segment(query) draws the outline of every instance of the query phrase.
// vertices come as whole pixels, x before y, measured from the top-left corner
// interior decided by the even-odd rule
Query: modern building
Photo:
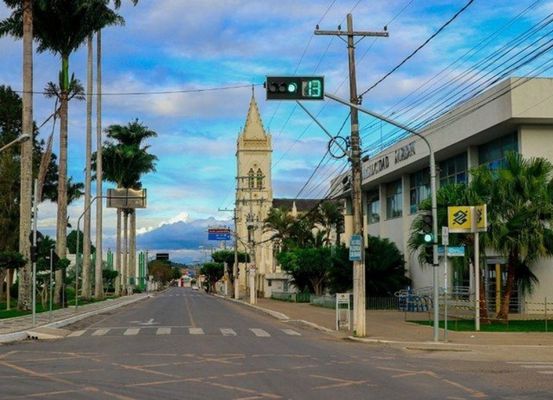
[[[452,183],[467,183],[470,168],[485,164],[494,169],[500,165],[507,151],[518,151],[524,158],[543,157],[553,162],[553,79],[543,78],[509,78],[447,113],[420,132],[430,143],[434,150],[438,168],[437,177],[438,187]],[[407,246],[411,225],[421,201],[430,196],[429,159],[429,150],[425,142],[412,134],[362,163],[362,175],[364,234],[390,238],[405,255],[408,274],[415,288],[432,286],[432,267],[419,265],[416,254],[411,254]],[[532,269],[540,283],[527,301],[543,302],[545,297],[553,298],[553,259],[542,259]],[[491,249],[487,249],[486,286],[492,297],[497,285],[502,284],[506,276],[505,259]],[[349,243],[353,227],[348,177],[347,173],[333,179],[331,184],[338,197],[345,198],[345,225],[344,242]],[[466,272],[449,270],[449,286],[472,286],[472,275]],[[444,282],[444,264],[440,268],[440,282]]]

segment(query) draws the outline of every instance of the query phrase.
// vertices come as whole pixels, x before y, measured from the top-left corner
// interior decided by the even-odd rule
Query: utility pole
[[[234,231],[234,251],[233,276],[233,296],[235,299],[239,299],[239,287],[237,274],[238,270],[238,249],[237,244],[238,240],[237,229],[237,209],[235,204],[235,209],[218,209],[218,211],[224,212],[228,212],[233,211]]]
[[[361,261],[353,261],[353,286],[354,304],[353,325],[354,335],[361,337],[366,336],[365,285],[364,244],[362,208],[362,175],[360,154],[361,154],[359,135],[358,112],[357,108],[351,107],[351,133],[350,137],[351,145],[352,183],[352,188],[353,230],[355,235],[361,235],[362,241],[362,252]],[[344,41],[343,36],[347,37],[348,58],[349,68],[350,98],[351,103],[360,104],[357,92],[355,62],[355,37],[363,38],[372,36],[377,37],[388,37],[388,32],[353,31],[352,14],[347,14],[347,31],[345,32],[339,27],[338,31],[331,31],[315,30],[314,35],[328,35],[337,36]]]

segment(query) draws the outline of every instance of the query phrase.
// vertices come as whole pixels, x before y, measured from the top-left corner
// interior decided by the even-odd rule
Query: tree
[[[507,259],[507,276],[497,319],[508,320],[510,300],[516,281],[522,293],[531,292],[538,280],[532,271],[534,264],[541,258],[553,255],[553,164],[542,158],[524,159],[519,153],[511,152],[505,156],[504,166],[497,170],[492,170],[484,166],[472,171],[474,177],[472,185],[480,191],[488,204],[488,237],[490,245]]]
[[[327,285],[328,273],[332,264],[331,249],[326,246],[321,248],[298,248],[285,252],[280,253],[277,258],[283,269],[290,274],[295,285],[300,291],[306,291],[313,292],[318,296],[322,295],[323,291]]]
[[[396,291],[403,289],[410,284],[410,280],[406,276],[405,262],[404,257],[395,244],[386,238],[381,238],[369,235],[365,252],[366,293],[368,297],[392,297]]]
[[[211,262],[203,264],[200,273],[206,276],[208,284],[208,292],[214,291],[215,283],[223,277],[224,273],[224,267],[222,263],[218,262]]]
[[[21,253],[13,251],[1,251],[0,254],[0,299],[3,295],[2,291],[4,279],[7,273],[7,282],[6,299],[7,309],[10,310],[10,288],[12,280],[12,275],[11,271],[22,267],[26,264],[26,260]]]
[[[172,279],[172,270],[170,265],[168,262],[160,260],[153,260],[148,263],[148,274],[153,276],[153,280],[165,284]]]
[[[155,171],[156,156],[148,153],[149,146],[142,146],[142,142],[149,138],[158,136],[156,132],[148,128],[136,120],[124,126],[120,125],[111,125],[106,129],[107,137],[112,140],[103,144],[102,155],[103,175],[106,180],[116,183],[118,188],[141,189],[141,178],[144,174]],[[131,209],[123,209],[124,219],[123,223],[124,241],[124,246],[128,247],[127,235],[128,217],[131,216],[130,247],[130,260],[126,255],[126,247],[124,251],[123,265],[121,266],[116,255],[116,269],[121,272],[121,284],[125,287],[127,278],[134,276],[134,269],[131,275],[127,276],[126,268],[127,264],[135,266],[135,245],[136,229],[135,210]],[[117,243],[120,243],[121,233],[118,227],[117,234]],[[97,163],[93,162],[92,166],[93,170],[97,170]],[[118,225],[120,224],[118,214]]]
[[[232,286],[236,278],[233,274],[234,267],[235,255],[234,251],[226,250],[220,250],[212,253],[211,257],[214,262],[221,263],[227,267],[225,273],[228,277]],[[237,252],[238,263],[242,263],[249,262],[250,258],[248,254],[244,252]]]
[[[59,85],[48,84],[47,93],[52,96],[56,96],[60,102],[60,139],[58,195],[57,234],[57,252],[60,257],[65,257],[66,252],[67,196],[67,151],[68,129],[68,103],[71,98],[78,95],[79,91],[78,82],[69,73],[69,57],[83,43],[90,33],[95,32],[108,25],[120,22],[120,17],[108,7],[105,0],[49,0],[33,2],[32,17],[32,36],[38,42],[37,52],[49,51],[60,56],[61,60],[61,70],[59,76]],[[0,36],[8,34],[19,38],[24,35],[24,17],[26,10],[22,2],[10,1],[8,5],[14,9],[11,15],[0,24]],[[62,275],[56,275],[57,283],[61,283]],[[57,295],[56,302],[60,300]],[[26,1],[27,5],[31,3]]]
[[[21,160],[26,157],[21,155],[25,150],[18,146],[14,146],[0,153],[0,251],[5,250],[15,251],[19,246],[22,254],[26,254],[25,258],[30,257],[30,246],[29,239],[30,227],[23,223],[30,215],[30,205],[28,211],[21,205],[26,201],[22,198],[25,182],[21,180]],[[23,131],[22,113],[24,109],[22,99],[9,87],[0,85],[0,145],[6,144],[19,136]],[[45,169],[45,179],[42,196],[51,200],[55,199],[57,179],[57,168],[54,154]],[[27,283],[27,264],[19,273],[19,284],[18,309],[30,309],[30,279]],[[37,126],[33,122],[33,140],[27,141],[32,147],[32,166],[29,170],[35,177],[38,173],[40,160],[45,151],[44,142],[36,140]],[[26,232],[25,239],[21,241],[21,233],[22,223]]]
[[[339,223],[343,216],[339,206],[335,202],[325,201],[320,204],[316,209],[315,214],[313,218],[314,222],[322,227],[322,231],[324,234],[324,242],[326,245],[330,245],[330,235],[333,229],[336,230]]]

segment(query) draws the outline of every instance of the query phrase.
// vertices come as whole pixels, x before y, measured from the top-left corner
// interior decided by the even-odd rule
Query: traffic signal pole
[[[354,335],[361,337],[366,336],[366,320],[365,279],[363,222],[362,211],[362,185],[361,154],[359,134],[358,111],[356,107],[351,107],[351,133],[350,137],[351,145],[352,185],[353,234],[360,235],[362,239],[361,246],[361,261],[353,261],[353,294],[354,298],[353,311],[353,327]],[[327,31],[315,30],[314,35],[329,35],[341,37],[346,35],[347,39],[349,74],[350,94],[350,102],[356,104],[360,102],[357,93],[355,61],[355,47],[354,38],[371,36],[388,37],[388,32],[371,32],[353,31],[352,14],[347,14],[347,31]]]
[[[426,137],[405,125],[372,111],[366,109],[357,104],[345,100],[331,94],[325,94],[325,97],[349,106],[374,117],[406,131],[422,139],[429,149],[429,162],[431,186],[431,196],[433,244],[433,292],[434,302],[433,307],[434,311],[433,330],[433,339],[436,343],[439,339],[439,305],[438,300],[439,292],[438,288],[439,282],[438,269],[439,265],[438,258],[438,223],[437,219],[436,170],[435,154],[432,146]]]

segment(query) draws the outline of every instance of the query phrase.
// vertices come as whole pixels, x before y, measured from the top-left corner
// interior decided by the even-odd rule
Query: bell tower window
[[[254,188],[254,173],[253,169],[250,169],[248,173],[248,188]]]
[[[261,190],[263,187],[263,175],[261,169],[258,169],[257,172],[257,189]]]

